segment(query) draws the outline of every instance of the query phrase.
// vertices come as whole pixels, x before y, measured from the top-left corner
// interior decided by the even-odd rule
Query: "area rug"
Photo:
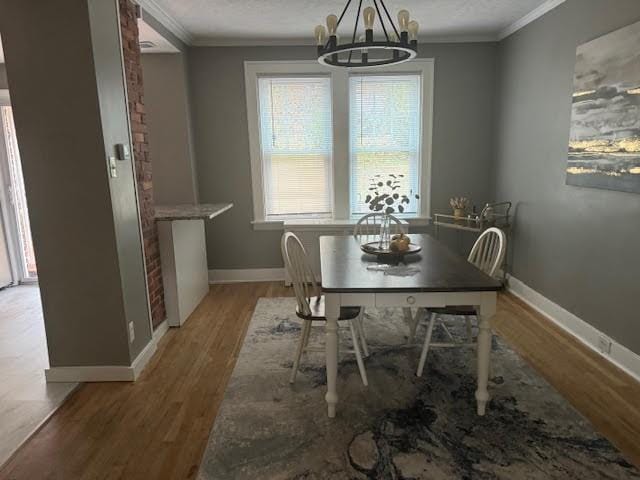
[[[475,355],[471,349],[435,349],[430,352],[423,378],[415,377],[420,348],[406,345],[408,330],[400,309],[366,310],[365,324],[372,355],[365,360],[370,386],[362,385],[354,356],[346,352],[350,347],[348,329],[341,330],[337,418],[329,419],[326,414],[324,354],[310,353],[305,356],[295,385],[288,384],[293,353],[302,328],[294,314],[295,300],[290,298],[259,299],[205,452],[198,478],[202,480],[241,479],[279,480],[348,479],[640,479],[640,473],[556,392],[498,337],[493,341],[490,401],[486,416],[478,417],[475,412]],[[450,316],[444,320],[453,335],[464,335],[464,321]],[[322,327],[314,330],[310,344],[323,347],[324,338]],[[434,341],[445,333],[441,327],[434,332]],[[424,334],[424,328],[417,333],[420,340]]]

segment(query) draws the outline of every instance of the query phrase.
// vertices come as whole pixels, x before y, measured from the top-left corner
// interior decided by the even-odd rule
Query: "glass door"
[[[3,132],[4,147],[5,153],[2,167],[2,179],[3,197],[9,201],[8,213],[5,217],[5,229],[8,234],[9,239],[17,253],[16,256],[19,264],[17,268],[20,282],[37,281],[37,269],[31,234],[22,170],[12,110],[11,106],[1,106],[0,110],[1,124]]]

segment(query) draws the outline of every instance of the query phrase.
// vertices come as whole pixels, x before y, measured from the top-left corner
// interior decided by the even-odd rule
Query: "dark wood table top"
[[[422,246],[422,252],[405,257],[406,265],[419,271],[412,276],[399,276],[387,274],[383,271],[367,270],[369,265],[380,265],[375,255],[366,254],[360,250],[360,242],[352,236],[320,236],[320,244],[322,291],[330,293],[375,293],[398,292],[455,292],[498,291],[502,289],[502,283],[490,277],[470,263],[464,258],[454,253],[441,243],[429,235],[410,234],[411,241]]]

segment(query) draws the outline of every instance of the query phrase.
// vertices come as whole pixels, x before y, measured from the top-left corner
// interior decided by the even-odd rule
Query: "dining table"
[[[337,390],[338,356],[338,322],[341,307],[386,308],[393,307],[430,308],[470,306],[475,307],[478,321],[477,352],[477,388],[475,394],[478,415],[484,415],[489,398],[488,385],[492,336],[490,321],[496,310],[497,294],[503,287],[501,282],[489,276],[439,241],[427,234],[411,234],[411,243],[421,247],[420,252],[406,256],[396,265],[375,255],[363,252],[361,248],[361,240],[354,236],[323,236],[319,239],[321,263],[321,285],[325,300],[325,335],[327,390],[325,398],[330,419],[335,417],[339,398]]]

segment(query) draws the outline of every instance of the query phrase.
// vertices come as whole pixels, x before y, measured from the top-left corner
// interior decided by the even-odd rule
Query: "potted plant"
[[[382,214],[379,249],[387,249],[390,244],[390,219],[389,215],[396,213],[404,213],[406,208],[411,202],[411,195],[416,199],[420,199],[419,195],[402,191],[402,180],[404,175],[388,174],[390,175],[376,175],[370,179],[369,192],[364,201],[372,212],[379,212]]]
[[[466,210],[469,204],[468,198],[464,197],[454,197],[450,199],[450,204],[453,210],[453,216],[457,218],[464,218],[466,214]]]

